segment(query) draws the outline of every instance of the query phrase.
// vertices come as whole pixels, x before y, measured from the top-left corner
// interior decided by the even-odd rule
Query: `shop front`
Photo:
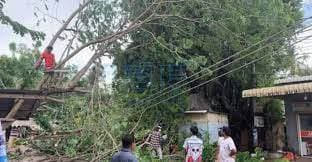
[[[285,80],[282,82],[279,81],[277,85],[273,87],[269,87],[256,89],[245,90],[242,95],[244,98],[253,97],[260,97],[275,98],[279,99],[284,100],[285,111],[286,127],[286,134],[285,145],[289,150],[293,150],[299,155],[312,157],[312,75],[303,79],[300,78]]]
[[[299,114],[298,118],[299,118],[298,122],[299,132],[299,136],[298,134],[299,140],[300,152],[301,156],[312,156],[312,114]]]

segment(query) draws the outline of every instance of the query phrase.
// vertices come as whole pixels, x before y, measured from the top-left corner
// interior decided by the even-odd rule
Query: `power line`
[[[158,98],[175,90],[183,86],[195,81],[209,74],[209,73],[194,79],[181,85],[177,87],[174,87],[177,85],[201,73],[206,72],[206,69],[204,69],[200,71],[172,85],[171,85],[164,89],[139,101],[139,104],[143,103],[142,105],[137,105],[140,106],[144,105],[144,101],[149,102],[150,102]],[[222,60],[221,60],[214,64],[208,67],[208,69],[209,69],[218,65],[234,57],[239,55],[245,51],[249,50],[251,48],[269,40],[275,36],[280,34],[286,31],[291,29],[297,25],[299,24],[296,24],[296,25],[289,27],[288,28],[274,34],[256,43],[251,46],[236,53]],[[211,72],[214,72],[225,67],[246,57],[264,48],[266,48],[267,44],[266,46],[262,47],[259,49],[248,54],[229,63],[218,68]],[[295,33],[301,32],[308,28],[312,26],[311,24],[305,27],[304,27]],[[174,88],[170,90],[166,92],[165,91],[171,88]],[[131,107],[137,104],[137,103],[134,104],[130,106]],[[274,42],[278,41],[279,40],[275,40]]]
[[[211,79],[198,85],[188,89],[178,94],[161,101],[146,108],[141,112],[138,120],[135,125],[131,131],[131,133],[135,130],[141,120],[141,119],[146,111],[151,108],[169,100],[181,95],[194,89],[206,84],[210,82],[226,75],[243,68],[258,61],[259,61],[265,57],[269,56],[271,54],[267,54],[250,62],[244,65],[234,69],[230,71],[218,76]],[[299,42],[306,40],[304,39],[297,41],[293,43],[289,46],[295,45],[297,43],[301,43]],[[309,38],[312,37],[312,35],[308,36],[305,38]]]
[[[258,61],[259,61],[264,58],[271,55],[271,54],[268,53],[263,56],[241,66],[231,70],[225,73],[215,77],[198,85],[188,89],[176,95],[170,97],[157,103],[150,106],[146,108],[143,112],[143,113],[148,109],[152,107],[156,106],[164,102],[174,98],[181,95],[194,89],[209,83],[210,82],[217,79],[222,77],[226,75],[236,71],[245,67]],[[304,40],[303,38],[302,40],[300,40],[292,44],[293,45],[300,42]],[[308,36],[306,37],[308,38],[312,37],[312,35]]]

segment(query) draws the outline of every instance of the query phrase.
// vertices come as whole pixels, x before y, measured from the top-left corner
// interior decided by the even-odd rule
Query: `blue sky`
[[[312,0],[304,0],[303,10],[304,14],[305,19],[307,17],[308,17],[312,16]]]

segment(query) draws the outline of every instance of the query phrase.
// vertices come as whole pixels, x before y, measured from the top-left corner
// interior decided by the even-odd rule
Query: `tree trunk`
[[[113,42],[127,34],[142,25],[142,23],[138,23],[140,24],[135,24],[129,27],[123,31],[111,34],[111,35],[104,37],[103,37],[99,39],[93,40],[83,45],[77,49],[72,52],[71,54],[64,58],[64,60],[57,65],[56,68],[58,68],[64,66],[64,64],[77,54],[82,50],[91,45],[104,42],[108,44],[112,43]]]
[[[77,84],[78,82],[81,78],[87,71],[95,60],[100,56],[99,54],[95,53],[90,59],[86,65],[78,72],[68,84],[67,87],[69,89],[74,88]]]
[[[13,107],[6,117],[4,118],[9,119],[10,119],[14,118],[16,114],[24,102],[24,100],[22,99],[20,99],[16,102],[18,103],[15,103]]]

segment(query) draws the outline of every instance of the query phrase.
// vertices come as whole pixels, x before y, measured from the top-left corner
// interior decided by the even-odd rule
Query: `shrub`
[[[260,162],[264,161],[262,159],[264,154],[263,153],[261,148],[256,148],[255,150],[255,154],[257,154],[253,157],[252,158],[249,152],[239,152],[236,157],[236,162]]]
[[[203,155],[204,162],[213,162],[215,161],[216,153],[216,143],[214,144],[210,143],[210,137],[208,133],[206,133],[204,137],[204,147],[202,157]]]

